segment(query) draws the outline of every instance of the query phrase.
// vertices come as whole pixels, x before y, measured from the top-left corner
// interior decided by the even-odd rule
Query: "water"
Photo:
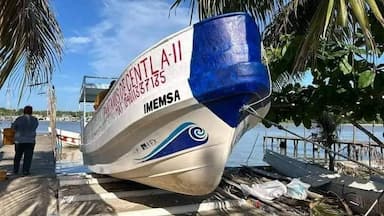
[[[56,127],[65,130],[67,130],[76,132],[80,132],[80,124],[79,122],[65,121],[60,121],[56,122]],[[50,122],[48,121],[41,121],[40,119],[39,124],[39,125],[37,129],[37,133],[40,134],[48,133],[48,129]],[[0,121],[0,128],[6,128],[11,126],[11,121]]]
[[[262,161],[263,155],[263,136],[287,136],[292,137],[294,136],[275,127],[267,128],[260,124],[246,133],[244,135],[237,144],[234,148],[230,157],[227,162],[227,166],[237,166],[245,164],[248,165],[267,165]],[[302,136],[307,137],[314,133],[319,133],[319,129],[315,128],[310,130],[306,129],[302,126],[297,127],[292,124],[282,124],[285,128],[293,132]],[[348,140],[352,141],[354,132],[353,131],[354,127],[350,124],[344,124],[340,126],[338,132],[339,140]],[[384,129],[382,124],[375,124],[373,128],[371,124],[369,125],[364,125],[364,129],[365,128],[374,133],[375,136],[382,140],[383,138]],[[356,127],[355,132],[355,141],[364,141],[368,142],[369,137],[358,129]],[[288,145],[288,150],[287,148],[288,155],[292,155],[293,150],[292,145]],[[303,152],[303,146],[299,144],[298,148],[299,152]],[[307,152],[312,152],[311,145],[307,145]],[[320,151],[320,155],[324,153],[324,151]],[[341,152],[345,154],[347,152]]]
[[[237,166],[245,164],[252,165],[262,165],[266,164],[262,161],[263,155],[263,149],[262,145],[264,136],[292,136],[286,132],[273,127],[267,128],[260,124],[246,133],[245,133],[233,150],[231,155],[227,162],[227,166]],[[307,137],[311,135],[311,133],[318,133],[318,129],[308,130],[301,126],[296,127],[292,124],[283,124],[284,127],[302,136]],[[353,140],[353,126],[349,124],[343,124],[339,130],[339,139],[348,140]],[[80,132],[80,126],[79,122],[61,121],[57,122],[57,128],[71,131]],[[373,128],[372,125],[365,125],[363,126],[371,132],[372,130],[377,138],[382,139],[384,130],[383,125],[375,124]],[[39,121],[39,126],[36,133],[47,133],[48,131],[49,121]],[[366,135],[359,130],[355,128],[355,140],[367,141],[370,139]],[[10,121],[0,121],[0,127],[3,128],[10,127],[11,123]],[[292,149],[287,149],[288,153],[292,151]]]

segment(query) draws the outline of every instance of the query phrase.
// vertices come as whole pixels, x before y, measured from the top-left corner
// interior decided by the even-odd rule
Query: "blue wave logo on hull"
[[[144,157],[136,160],[140,160],[143,162],[155,159],[172,154],[176,152],[201,145],[207,143],[208,139],[208,135],[205,130],[195,124],[191,122],[185,122],[179,126],[165,139],[148,154]]]

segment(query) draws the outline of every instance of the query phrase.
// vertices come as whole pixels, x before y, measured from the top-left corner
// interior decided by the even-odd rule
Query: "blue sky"
[[[172,10],[169,14],[169,9],[173,0],[55,0],[51,4],[63,32],[65,43],[63,60],[53,74],[53,83],[56,89],[57,105],[57,110],[68,110],[77,111],[80,87],[83,75],[90,75],[112,77],[118,77],[133,59],[143,51],[166,36],[189,26],[189,7],[179,7],[176,11]],[[0,92],[0,107],[13,108],[20,108],[27,104],[32,105],[35,110],[45,110],[47,106],[47,98],[43,89],[24,93],[21,103],[17,106],[18,90],[7,87],[7,82]]]

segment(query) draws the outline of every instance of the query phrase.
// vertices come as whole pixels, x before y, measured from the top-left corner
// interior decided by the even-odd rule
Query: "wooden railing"
[[[263,149],[269,149],[294,158],[300,158],[306,160],[310,160],[314,162],[323,162],[327,163],[328,157],[324,150],[318,147],[314,144],[306,141],[300,138],[295,137],[283,136],[264,136],[263,141]],[[332,147],[333,151],[337,152],[342,153],[350,158],[360,161],[367,162],[370,166],[372,162],[378,163],[384,166],[384,159],[383,148],[374,142],[368,141],[346,140],[337,140],[335,144]],[[312,141],[323,145],[325,141],[315,137],[310,139]],[[345,160],[340,157],[336,157],[337,160]]]

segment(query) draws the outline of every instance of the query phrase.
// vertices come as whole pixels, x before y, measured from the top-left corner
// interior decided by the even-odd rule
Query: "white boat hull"
[[[110,143],[108,148],[101,152],[97,152],[95,160],[103,154],[106,161],[109,155],[117,156],[118,160],[111,159],[111,163],[97,164],[88,163],[91,170],[95,172],[110,175],[117,178],[127,179],[149,185],[156,185],[156,187],[181,193],[195,195],[207,194],[216,188],[219,183],[228,157],[236,139],[240,134],[245,132],[247,128],[232,128],[212,113],[205,107],[197,108],[193,107],[186,114],[179,116],[181,113],[173,112],[155,121],[147,120],[147,124],[141,121],[142,127],[136,126],[132,126],[136,129],[126,129],[140,137],[146,137],[142,140],[129,142],[128,139],[135,139],[131,136],[125,136],[126,133],[122,133],[121,137],[115,137],[116,140],[127,140],[125,147],[118,147],[123,142]],[[195,119],[194,123],[187,129],[191,130],[198,126],[194,129],[202,132],[201,137],[206,136],[206,140],[203,140],[201,145],[183,150],[178,151],[169,155],[149,160],[145,159],[153,150],[152,146],[156,147],[165,140],[181,125],[191,119]],[[89,161],[94,159],[92,154],[87,154],[84,160]],[[260,113],[265,114],[268,109],[260,110]],[[144,134],[149,131],[154,131],[149,134]],[[128,145],[133,142],[137,145]],[[243,123],[245,123],[249,119],[245,119]],[[184,133],[190,132],[185,129]],[[120,154],[124,152],[128,152],[125,154]]]
[[[61,144],[64,147],[79,147],[81,143],[80,133],[75,132],[56,128],[56,132],[57,142]],[[52,131],[50,127],[48,127],[48,132],[51,133],[51,131]]]
[[[223,30],[230,37],[218,43],[218,47],[211,47],[212,57],[201,58],[202,52],[196,43],[199,34],[204,34],[206,29],[212,29],[208,21],[200,25],[206,28],[198,33],[199,25],[186,29],[167,38],[140,56],[126,69],[91,120],[84,129],[82,150],[85,164],[94,172],[135,181],[152,186],[184,194],[197,195],[207,194],[213,191],[219,183],[228,157],[234,145],[245,131],[256,124],[260,120],[239,110],[246,104],[255,102],[255,108],[260,116],[265,116],[269,108],[268,98],[270,93],[270,83],[269,76],[260,62],[260,56],[255,57],[255,62],[248,63],[254,56],[250,56],[251,49],[241,40],[251,37],[245,33],[253,32],[257,43],[259,35],[251,18],[241,14],[235,14],[212,20],[220,36]],[[234,54],[219,51],[225,58],[213,59],[217,54],[217,49],[226,49],[228,41],[235,51]],[[159,78],[158,86],[150,82]],[[219,70],[218,66],[225,65],[229,65]],[[259,44],[254,52],[260,52]],[[218,38],[212,37],[208,44]],[[229,24],[221,23],[224,18]],[[207,58],[213,61],[207,63]],[[248,24],[252,29],[248,30]],[[142,79],[141,83],[135,83]],[[204,48],[204,44],[199,45]]]

